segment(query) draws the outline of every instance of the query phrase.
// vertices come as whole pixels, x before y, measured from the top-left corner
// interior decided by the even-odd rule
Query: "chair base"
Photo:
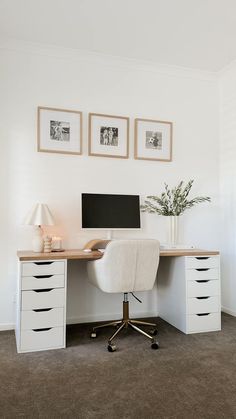
[[[152,343],[151,347],[154,349],[158,349],[159,345],[154,336],[157,334],[156,324],[148,322],[136,320],[129,319],[129,301],[123,301],[123,319],[121,320],[111,322],[97,326],[92,329],[91,337],[94,338],[96,337],[96,332],[97,330],[105,327],[114,326],[118,327],[116,331],[109,337],[108,342],[108,349],[111,353],[115,350],[115,346],[113,343],[114,338],[125,328],[130,327],[137,332],[148,338]],[[152,334],[148,333],[137,326],[140,325],[149,326],[155,328]]]

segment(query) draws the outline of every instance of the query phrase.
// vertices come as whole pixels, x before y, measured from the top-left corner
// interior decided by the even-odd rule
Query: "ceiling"
[[[181,66],[210,71],[219,71],[236,58],[236,0],[0,0],[0,39],[8,38],[91,51],[154,62],[159,64]]]

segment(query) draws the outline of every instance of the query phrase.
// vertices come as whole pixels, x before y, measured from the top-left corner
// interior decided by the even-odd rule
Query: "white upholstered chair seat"
[[[138,240],[115,240],[108,243],[102,258],[98,260],[89,262],[87,266],[89,281],[94,285],[103,291],[109,293],[124,293],[136,291],[146,291],[152,289],[156,278],[156,275],[159,262],[159,244],[158,240],[146,239]]]
[[[130,319],[129,314],[129,307],[128,292],[152,290],[156,277],[159,261],[159,242],[156,240],[118,240],[109,242],[101,259],[94,261],[90,261],[87,265],[89,281],[94,285],[106,293],[124,293],[123,308],[123,316],[122,320],[115,321],[93,327],[91,335],[92,339],[96,337],[97,330],[109,326],[119,327],[108,340],[108,351],[112,352],[117,349],[112,340],[125,328],[130,327],[151,340],[151,347],[156,350],[159,346],[154,336],[157,332],[155,323],[151,323],[138,320]],[[148,333],[139,328],[140,325],[155,327],[153,334]]]

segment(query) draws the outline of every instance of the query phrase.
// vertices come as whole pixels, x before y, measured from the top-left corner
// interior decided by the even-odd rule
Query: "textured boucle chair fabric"
[[[158,241],[150,239],[144,240],[119,240],[111,241],[107,246],[102,259],[94,261],[88,262],[87,266],[89,281],[94,285],[103,291],[109,293],[118,293],[138,291],[146,291],[152,289],[155,281],[159,262],[160,246]]]

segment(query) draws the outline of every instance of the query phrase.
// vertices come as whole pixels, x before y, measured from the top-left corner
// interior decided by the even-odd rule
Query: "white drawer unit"
[[[43,309],[29,310],[21,311],[21,330],[34,329],[38,329],[52,327],[64,326],[64,308],[60,307],[60,308]]]
[[[221,292],[220,283],[220,260],[218,255],[211,255],[206,252],[204,255],[171,257],[171,261],[166,258],[162,258],[160,264],[158,272],[158,304],[159,316],[180,330],[187,334],[221,330],[221,300],[220,296]]]
[[[218,281],[219,276],[219,272],[217,268],[195,268],[191,269],[187,269],[186,272],[186,279],[190,281],[199,280],[212,280],[217,279]]]
[[[218,330],[220,329],[219,324],[220,326],[221,318],[220,320],[221,313],[219,312],[215,312],[211,313],[205,313],[190,315],[187,318],[187,328],[189,333],[205,332],[209,331]]]
[[[50,289],[46,289],[32,290],[22,291],[22,297],[21,306],[22,310],[41,309],[45,308],[64,307],[65,293],[64,288],[58,288],[54,289],[48,288]]]
[[[55,275],[49,274],[51,275],[44,275],[26,276],[22,276],[21,283],[21,288],[22,290],[26,290],[52,288],[64,288],[65,282],[65,274]]]
[[[67,282],[66,278],[67,272],[67,260],[36,260],[27,262],[19,262],[19,271],[17,301],[17,313],[16,334],[17,348],[18,352],[25,352],[54,349],[64,348],[66,343],[65,339],[66,325],[66,288]]]
[[[219,296],[213,296],[211,297],[200,297],[188,298],[187,301],[187,314],[199,314],[211,312],[210,313],[218,312],[219,310]]]
[[[22,276],[26,276],[45,275],[53,275],[60,274],[64,275],[65,273],[65,261],[50,261],[46,261],[24,262],[22,262]]]
[[[52,349],[56,349],[64,347],[64,327],[53,327],[51,328],[36,329],[28,330],[22,330],[21,335],[21,351],[27,352],[30,351],[47,350]]]
[[[195,297],[216,296],[220,295],[220,284],[219,280],[197,280],[195,281],[188,281],[186,285],[187,285],[187,296],[188,298]]]
[[[206,269],[213,268],[219,268],[219,257],[217,256],[197,256],[193,257],[186,257],[185,259],[185,263],[186,269],[201,269],[208,268]]]

